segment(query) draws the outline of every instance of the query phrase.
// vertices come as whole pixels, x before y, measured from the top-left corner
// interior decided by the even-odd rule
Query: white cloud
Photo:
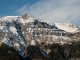
[[[39,0],[41,1],[34,3],[36,4],[31,5],[27,4],[23,6],[19,9],[17,11],[18,14],[28,13],[37,18],[39,18],[50,23],[53,23],[51,22],[56,23],[56,22],[59,23],[68,22],[79,23],[80,21],[79,22],[80,18],[80,0]]]

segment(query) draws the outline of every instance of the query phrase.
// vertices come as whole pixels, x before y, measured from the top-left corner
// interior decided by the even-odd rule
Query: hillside
[[[41,54],[46,57],[47,51],[46,52],[44,46],[46,46],[51,45],[56,43],[60,45],[68,44],[72,44],[72,42],[78,43],[79,41],[80,43],[80,37],[79,39],[80,35],[80,28],[75,25],[76,24],[70,23],[53,23],[53,25],[51,24],[46,23],[48,22],[44,22],[38,19],[36,19],[30,15],[28,14],[24,14],[20,16],[6,16],[0,19],[0,43],[3,43],[9,46],[14,48],[19,54],[20,55],[24,58],[26,58],[27,54],[26,50],[28,46],[37,46]],[[35,49],[36,51],[36,48]]]
[[[0,45],[0,60],[24,60],[24,58],[19,55],[13,48],[8,46],[3,43],[3,44]]]

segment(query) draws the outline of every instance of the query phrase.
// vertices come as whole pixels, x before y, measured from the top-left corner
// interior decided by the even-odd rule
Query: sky
[[[34,17],[43,20],[41,21],[45,21],[49,23],[73,23],[79,26],[80,28],[80,0],[0,0],[0,18],[4,16],[15,15],[21,15],[25,13],[28,13]]]

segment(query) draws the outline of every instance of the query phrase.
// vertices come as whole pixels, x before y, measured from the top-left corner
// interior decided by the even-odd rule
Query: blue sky
[[[74,23],[80,27],[80,0],[0,0],[0,17],[2,17],[8,15],[20,15],[24,13],[28,13],[33,16],[33,17],[38,18],[49,23]]]
[[[40,0],[0,0],[0,16],[2,17],[8,15],[17,15],[16,12],[16,10],[20,8],[26,4],[31,4],[29,5],[34,4]]]

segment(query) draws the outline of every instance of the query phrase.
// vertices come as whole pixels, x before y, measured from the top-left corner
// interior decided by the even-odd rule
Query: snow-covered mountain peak
[[[26,13],[27,14],[23,14],[20,16],[24,19],[33,18],[30,14]]]
[[[58,28],[63,30],[67,32],[75,33],[80,31],[80,29],[78,28],[79,27],[72,23],[55,23],[55,24],[57,27]]]
[[[32,22],[36,19],[27,13],[22,15],[21,14],[20,20],[24,23]]]
[[[50,24],[46,22],[42,22],[42,20],[38,19],[36,19],[30,15],[28,14],[24,14],[20,16],[6,16],[0,19],[0,42],[2,42],[16,49],[19,53],[21,55],[24,57],[24,52],[27,46],[32,45],[36,45],[41,47],[43,45],[51,44],[55,43],[59,43],[63,44],[69,42],[67,41],[71,41],[71,38],[67,36],[69,36],[67,32],[72,32],[72,33],[80,31],[79,29],[75,24],[71,23],[58,23]],[[29,23],[30,22],[32,23]]]
[[[6,16],[0,19],[1,22],[13,23],[11,22],[16,21],[17,23],[17,20],[20,24],[20,19],[19,21],[20,16]]]
[[[9,22],[18,21],[19,23],[23,23],[24,24],[30,22],[32,22],[36,19],[32,17],[32,16],[28,14],[24,14],[20,16],[6,16],[0,19],[0,21],[3,20],[1,21]]]

